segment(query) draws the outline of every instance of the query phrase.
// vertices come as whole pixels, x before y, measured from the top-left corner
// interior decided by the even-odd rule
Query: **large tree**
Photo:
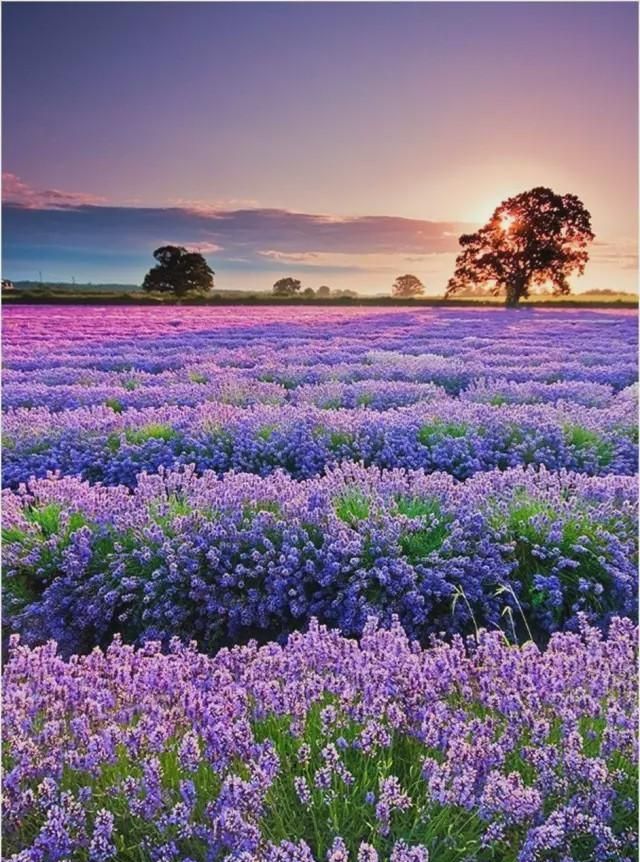
[[[487,224],[475,233],[460,236],[459,242],[463,249],[456,261],[455,271],[447,286],[446,297],[474,286],[483,285],[494,295],[505,295],[507,306],[514,306],[522,299],[528,297],[533,285],[549,285],[555,295],[569,294],[570,290],[567,278],[574,273],[582,274],[588,259],[587,245],[594,239],[590,214],[575,194],[557,195],[549,188],[537,187],[506,200],[497,207]]]
[[[299,294],[302,286],[300,280],[290,277],[286,277],[280,279],[273,284],[273,295],[280,297],[291,297]]]
[[[168,245],[159,248],[154,251],[153,256],[159,262],[146,275],[143,284],[144,291],[172,294],[177,297],[183,297],[192,294],[204,294],[211,291],[214,283],[213,279],[214,273],[200,253],[190,252],[183,247]]]
[[[423,295],[425,289],[423,283],[414,275],[410,274],[406,274],[401,276],[397,277],[392,287],[392,296],[399,298],[411,298]]]

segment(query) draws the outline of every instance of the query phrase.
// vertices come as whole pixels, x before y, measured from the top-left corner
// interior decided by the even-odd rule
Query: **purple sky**
[[[579,195],[591,211],[598,239],[586,274],[575,288],[635,289],[637,214],[637,4],[633,3],[113,3],[8,3],[3,6],[3,119],[4,275],[16,279],[44,279],[141,282],[156,245],[173,241],[201,248],[216,270],[218,287],[267,288],[280,275],[299,275],[305,284],[386,291],[399,272],[414,271],[434,294],[442,292],[453,265],[459,231],[486,218],[501,199],[538,184]]]

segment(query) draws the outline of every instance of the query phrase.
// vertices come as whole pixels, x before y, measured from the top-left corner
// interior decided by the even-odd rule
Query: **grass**
[[[298,738],[291,734],[289,716],[272,716],[254,724],[254,731],[258,741],[273,740],[283,768],[267,795],[266,808],[261,824],[262,833],[272,842],[305,840],[318,860],[324,859],[335,836],[340,834],[354,859],[361,841],[375,846],[382,858],[388,858],[394,842],[403,839],[410,844],[429,845],[432,857],[442,862],[458,862],[477,851],[485,826],[476,815],[452,806],[446,809],[429,801],[426,784],[420,773],[425,755],[437,755],[411,736],[392,732],[389,747],[376,746],[371,753],[350,746],[363,728],[351,720],[344,721],[334,735],[323,732],[320,713],[330,700],[324,699],[309,711],[302,736]],[[385,836],[380,835],[375,813],[375,802],[367,799],[368,792],[378,796],[381,780],[394,775],[413,801],[409,811],[393,811],[390,820],[390,834]],[[314,786],[314,774],[323,765],[322,750],[339,733],[349,746],[340,752],[342,761],[353,777],[353,783],[347,784],[334,773],[328,792]],[[310,804],[304,805],[297,796],[294,778],[304,778],[310,791]],[[308,760],[302,757],[300,749],[303,744],[311,749]]]
[[[329,448],[335,453],[344,447],[352,445],[354,441],[354,436],[346,432],[334,431],[330,433],[329,440]]]
[[[270,439],[277,428],[277,426],[273,424],[264,426],[257,431],[257,437],[262,440],[267,441]]]
[[[35,532],[15,526],[2,528],[2,542],[8,544],[19,544],[28,551],[38,549],[39,553],[37,566],[19,567],[15,574],[4,578],[3,587],[4,597],[13,614],[37,599],[45,585],[58,575],[60,554],[69,546],[72,534],[88,524],[83,514],[76,512],[69,512],[63,530],[61,515],[66,510],[61,504],[53,502],[42,506],[30,506],[23,511],[26,522],[36,528]],[[55,545],[51,546],[48,541],[56,537]]]
[[[448,528],[452,517],[444,515],[439,500],[432,498],[400,497],[396,501],[397,513],[412,519],[419,519],[422,525],[419,529],[407,533],[401,538],[400,543],[403,553],[413,565],[441,547],[448,535]]]
[[[505,534],[506,540],[514,543],[514,554],[517,564],[517,575],[524,587],[523,599],[534,609],[546,604],[548,598],[545,591],[537,589],[534,582],[536,575],[549,576],[552,572],[559,578],[563,591],[563,607],[556,607],[552,613],[559,619],[570,612],[570,607],[580,597],[579,582],[581,578],[592,584],[600,584],[603,588],[601,595],[590,594],[589,599],[592,606],[599,611],[606,607],[611,578],[606,569],[606,546],[599,533],[600,529],[609,527],[615,533],[616,524],[594,523],[587,509],[569,514],[562,514],[546,501],[536,499],[521,491],[516,492],[506,514],[497,512],[492,519],[493,526]],[[549,555],[543,559],[535,549],[539,547],[552,548],[556,546],[562,558],[575,561],[578,565],[557,570],[556,556]],[[558,521],[563,521],[558,541],[549,539],[551,528],[557,529]]]
[[[167,442],[178,437],[178,432],[170,426],[158,423],[151,423],[139,428],[128,428],[124,430],[124,435],[120,432],[113,432],[108,435],[106,443],[107,448],[110,452],[114,453],[118,451],[122,443],[123,435],[125,441],[130,444],[137,445],[142,445],[150,440],[161,440]]]
[[[334,509],[338,518],[342,521],[354,527],[361,521],[368,519],[371,511],[371,501],[358,489],[346,489],[334,502]]]
[[[580,425],[574,424],[566,424],[563,429],[566,441],[569,445],[574,447],[581,453],[595,452],[598,462],[602,466],[606,466],[611,463],[613,456],[613,446],[607,441],[603,440],[601,436],[595,432]]]
[[[119,414],[123,412],[124,408],[121,401],[115,398],[110,398],[105,401],[105,406],[111,408],[114,412]]]
[[[461,423],[436,421],[432,423],[423,425],[418,432],[418,441],[424,445],[428,446],[444,438],[450,437],[455,438],[463,438],[468,433],[469,427],[466,423]]]

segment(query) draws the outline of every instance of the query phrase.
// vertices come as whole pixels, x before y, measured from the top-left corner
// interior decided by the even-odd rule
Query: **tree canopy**
[[[153,256],[158,262],[146,275],[143,284],[143,289],[148,292],[170,293],[178,297],[196,293],[201,294],[211,292],[214,283],[213,278],[215,274],[201,254],[196,252],[191,252],[183,247],[169,245],[158,248],[154,251]]]
[[[286,277],[280,279],[273,284],[273,295],[281,297],[290,297],[298,295],[300,293],[302,285],[300,280],[290,277]]]
[[[401,276],[397,277],[392,287],[392,296],[399,298],[410,298],[423,295],[425,290],[423,283],[414,275],[410,274],[406,274]]]
[[[458,241],[464,250],[457,257],[454,274],[447,286],[446,297],[478,285],[485,285],[493,295],[505,295],[507,305],[513,306],[527,296],[533,285],[550,285],[555,296],[570,293],[568,278],[573,273],[582,274],[588,259],[587,245],[595,238],[591,226],[591,216],[577,196],[571,194],[559,195],[545,187],[537,187],[505,200],[497,207],[487,224],[475,233],[462,235]]]

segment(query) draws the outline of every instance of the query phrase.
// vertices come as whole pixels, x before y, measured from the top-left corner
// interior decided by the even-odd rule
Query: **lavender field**
[[[16,307],[4,310],[3,479],[4,649],[4,853],[11,862],[428,862],[630,862],[637,857],[636,609],[637,605],[637,314],[625,311],[472,309]]]

